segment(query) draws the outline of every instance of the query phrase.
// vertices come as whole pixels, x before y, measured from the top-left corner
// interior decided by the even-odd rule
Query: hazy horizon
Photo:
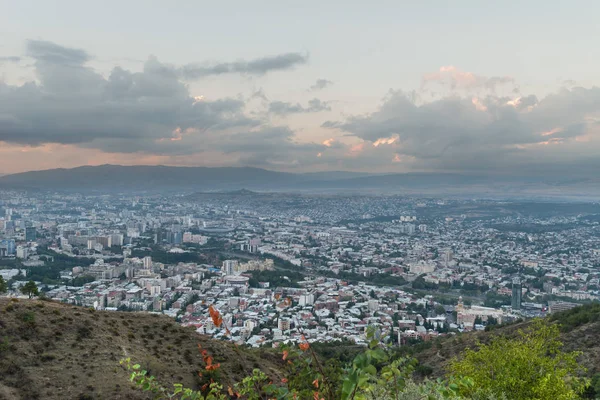
[[[278,2],[220,4],[185,1],[174,4],[134,1],[123,3],[82,4],[78,2],[0,1],[0,174],[88,165],[249,166],[288,172],[343,171],[379,173],[420,172],[546,176],[591,176],[600,165],[600,91],[597,73],[600,57],[594,38],[600,36],[600,26],[594,21],[600,3],[585,0],[567,4],[540,1],[491,3],[466,1],[445,6],[385,1],[369,4],[307,2],[304,7],[286,6]]]

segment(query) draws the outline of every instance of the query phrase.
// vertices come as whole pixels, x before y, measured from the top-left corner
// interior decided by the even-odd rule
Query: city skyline
[[[600,5],[594,2],[577,2],[580,7],[544,2],[485,4],[465,1],[462,7],[416,5],[407,2],[361,5],[333,2],[293,9],[269,1],[252,6],[240,2],[224,5],[181,2],[176,6],[151,2],[105,3],[96,6],[64,1],[54,4],[0,2],[4,11],[0,22],[0,174],[85,165],[249,166],[287,172],[342,171],[387,172],[449,172],[515,175],[566,176],[593,174],[600,156],[600,91],[596,75],[600,52],[593,46],[600,29],[592,19]],[[57,17],[49,24],[49,13]]]

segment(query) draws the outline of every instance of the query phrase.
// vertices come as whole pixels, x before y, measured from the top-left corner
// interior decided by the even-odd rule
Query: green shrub
[[[79,341],[83,339],[90,338],[92,335],[92,329],[87,326],[82,326],[77,329],[77,335],[76,339]]]
[[[559,330],[557,326],[548,324],[538,319],[527,331],[519,331],[519,337],[511,339],[501,336],[496,337],[487,345],[480,344],[477,350],[468,349],[461,357],[453,361],[449,371],[456,376],[471,378],[475,385],[464,394],[472,395],[477,389],[499,396],[509,393],[511,399],[518,400],[541,399],[575,399],[584,392],[589,383],[586,379],[579,377],[583,371],[577,362],[578,352],[565,353],[561,350],[562,344],[559,340]]]
[[[19,314],[18,318],[23,322],[27,324],[31,324],[35,323],[35,313],[32,311],[26,311],[28,312],[23,312]]]

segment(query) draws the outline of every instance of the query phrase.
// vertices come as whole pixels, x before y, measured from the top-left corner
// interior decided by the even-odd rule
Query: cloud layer
[[[328,87],[334,84],[333,83],[333,82],[329,80],[325,79],[317,79],[317,80],[309,89],[309,91],[316,91],[327,88]]]
[[[8,62],[15,63],[19,62],[21,59],[21,57],[15,56],[0,56],[0,63]]]
[[[292,53],[250,61],[218,64],[207,69],[177,68],[162,63],[154,57],[147,59],[141,72],[132,72],[116,66],[106,79],[87,65],[92,58],[85,50],[68,48],[46,41],[29,41],[27,47],[27,56],[33,59],[37,81],[14,87],[0,82],[0,141],[27,146],[38,146],[49,143],[70,144],[112,153],[140,153],[175,156],[208,152],[234,153],[239,152],[250,153],[258,159],[269,160],[272,152],[302,151],[303,146],[295,143],[293,133],[289,128],[271,126],[268,122],[248,116],[245,111],[246,103],[238,98],[225,98],[208,101],[191,95],[184,79],[224,73],[263,74],[271,71],[291,68],[306,61],[305,57]],[[306,110],[315,111],[326,106],[316,99]]]
[[[276,71],[288,70],[308,62],[308,56],[297,53],[287,53],[280,55],[265,57],[248,61],[240,61],[228,63],[221,63],[210,65],[199,65],[191,64],[175,69],[183,79],[192,80],[203,78],[212,75],[234,74],[253,75],[263,75],[269,72]]]
[[[394,160],[404,163],[414,169],[470,172],[523,173],[570,173],[579,165],[597,164],[594,159],[600,152],[599,129],[600,89],[596,87],[589,89],[578,87],[569,90],[565,89],[539,100],[534,96],[510,98],[490,95],[483,98],[451,96],[425,103],[417,103],[406,93],[398,91],[391,92],[384,100],[378,110],[367,115],[350,117],[343,121],[323,123],[323,127],[340,130],[347,135],[359,138],[374,146],[390,146],[394,148]]]
[[[254,90],[252,95],[207,100],[191,93],[188,82],[213,75],[235,74],[259,76],[276,71],[290,70],[307,63],[308,57],[299,53],[289,53],[243,61],[177,66],[161,62],[155,57],[149,57],[141,71],[131,71],[117,66],[104,76],[89,66],[94,57],[84,50],[68,48],[47,41],[29,41],[25,57],[3,57],[0,62],[19,62],[23,59],[32,59],[37,81],[19,85],[0,84],[0,146],[48,152],[81,149],[87,154],[98,152],[110,159],[134,158],[159,162],[192,165],[220,162],[224,165],[250,165],[272,168],[306,170],[423,171],[548,175],[594,174],[600,163],[600,89],[570,86],[543,97],[522,94],[515,79],[505,76],[488,77],[447,66],[423,76],[420,92],[391,91],[374,111],[365,114],[340,116],[332,108],[333,101],[315,98],[302,101],[269,100],[263,90]],[[313,125],[297,131],[286,125],[289,119],[303,119]],[[318,79],[309,91],[324,89],[332,84],[327,79]],[[248,104],[258,100],[260,109],[248,110]],[[333,119],[318,126],[325,117]]]
[[[462,71],[454,66],[450,65],[440,67],[439,71],[432,73],[425,74],[422,79],[421,89],[423,89],[438,85],[454,91],[459,90],[486,90],[494,92],[499,87],[507,85],[512,85],[517,92],[518,89],[513,78],[506,76],[485,77],[471,72]]]
[[[297,103],[293,104],[288,102],[276,101],[270,103],[269,108],[269,112],[274,114],[281,115],[285,115],[299,113],[312,113],[326,111],[331,111],[331,108],[328,102],[324,102],[316,98],[314,98],[308,102],[308,106],[304,107]]]

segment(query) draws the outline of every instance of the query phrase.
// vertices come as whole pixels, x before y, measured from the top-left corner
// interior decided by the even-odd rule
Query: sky
[[[570,177],[595,174],[600,166],[600,71],[599,23],[600,2],[594,1],[380,1],[220,1],[63,1],[0,0],[0,173],[101,164],[200,166],[247,166],[293,172],[335,171],[390,172],[443,172]]]

